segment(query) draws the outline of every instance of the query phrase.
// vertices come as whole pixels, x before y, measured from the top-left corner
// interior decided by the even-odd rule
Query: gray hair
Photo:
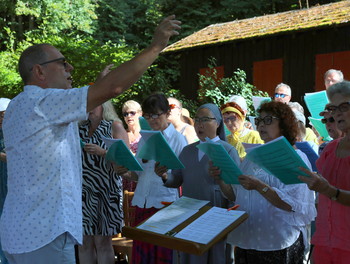
[[[35,64],[39,64],[47,60],[47,54],[46,49],[47,47],[51,47],[52,45],[44,43],[45,44],[37,44],[29,47],[23,51],[20,57],[18,64],[18,69],[21,77],[24,83],[25,84],[26,84],[30,81],[32,73],[32,69]]]
[[[109,100],[102,104],[103,110],[102,118],[107,121],[117,121],[122,122],[118,116],[113,105],[111,101]]]
[[[327,76],[334,73],[338,75],[339,77],[339,82],[342,82],[344,80],[344,76],[342,72],[343,71],[333,69],[329,69],[324,75],[324,80],[326,80]]]
[[[340,94],[343,96],[350,97],[350,82],[348,81],[341,81],[343,82],[336,83],[332,85],[328,88],[326,92],[327,92],[327,95],[330,101],[335,94]]]
[[[296,110],[303,114],[304,114],[304,109],[302,105],[301,105],[297,102],[289,102],[288,104],[292,109],[293,110],[295,109]]]
[[[277,85],[275,89],[275,91],[278,89],[282,87],[286,87],[289,93],[290,94],[286,94],[290,96],[291,96],[292,92],[291,91],[291,87],[288,85],[284,83],[281,83]]]

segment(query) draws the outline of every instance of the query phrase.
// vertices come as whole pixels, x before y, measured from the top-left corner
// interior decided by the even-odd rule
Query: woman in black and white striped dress
[[[83,191],[82,195],[83,209],[83,245],[79,247],[79,255],[80,263],[114,263],[114,254],[111,239],[113,235],[121,232],[123,216],[122,203],[122,178],[116,174],[110,163],[105,160],[105,156],[107,147],[103,141],[102,137],[123,139],[128,146],[128,139],[127,134],[120,120],[115,112],[111,102],[106,102],[89,113],[88,121],[79,126],[79,132],[84,145],[82,153],[83,159]]]

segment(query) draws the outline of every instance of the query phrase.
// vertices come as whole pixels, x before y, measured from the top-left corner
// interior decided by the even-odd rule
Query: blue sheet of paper
[[[299,180],[297,176],[300,175],[308,176],[307,174],[300,171],[298,167],[303,167],[309,169],[307,166],[287,140],[283,136],[274,140],[259,146],[247,149],[248,154],[247,154],[246,158],[258,165],[266,171],[271,174],[280,179],[284,184],[289,184],[304,183]]]
[[[329,101],[327,96],[326,91],[319,91],[321,92],[308,93],[304,96],[304,100],[312,117],[315,118],[323,118],[318,114],[324,110],[326,103],[327,105]]]
[[[329,141],[333,139],[329,136],[326,126],[321,121],[321,119],[317,119],[312,117],[308,117],[309,120],[313,126],[317,131],[323,139],[325,141]]]
[[[312,168],[313,171],[317,171],[316,162],[316,161],[319,157],[318,155],[309,143],[310,142],[303,141],[305,142],[297,142],[295,143],[296,147],[302,151],[302,152],[306,154],[311,164]]]
[[[126,145],[123,140],[119,139],[114,139],[102,137],[103,141],[107,144],[108,150],[106,156],[106,160],[111,161],[126,168],[131,171],[143,171],[142,167],[138,161]]]
[[[209,142],[205,142],[197,145],[196,147],[205,153],[213,163],[213,165],[220,168],[221,172],[221,177],[223,181],[227,184],[240,184],[238,180],[238,176],[243,174],[235,162],[220,143]]]
[[[153,160],[161,163],[159,165],[165,166],[169,169],[177,169],[184,168],[184,166],[178,158],[167,142],[163,135],[160,131],[149,131],[141,130],[140,133],[145,143],[141,148],[137,155],[138,158],[148,160]]]

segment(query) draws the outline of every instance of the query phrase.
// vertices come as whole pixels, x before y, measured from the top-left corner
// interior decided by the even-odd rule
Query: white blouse
[[[239,209],[247,212],[249,216],[247,220],[230,233],[228,238],[228,242],[241,248],[246,249],[252,249],[262,251],[270,251],[283,249],[292,245],[298,238],[302,231],[305,244],[306,242],[306,228],[316,216],[315,199],[315,193],[309,190],[306,184],[293,184],[285,185],[279,179],[268,173],[250,161],[246,159],[241,164],[241,171],[246,175],[253,175],[271,187],[276,191],[280,198],[291,206],[293,211],[289,212],[278,208],[273,205],[262,196],[258,191],[245,189],[240,185],[232,185],[236,195],[236,204],[240,205]],[[299,150],[296,150],[299,155],[310,169],[311,166],[306,155]]]
[[[150,160],[145,163],[143,163],[141,159],[138,159],[143,168],[143,171],[137,172],[138,176],[138,180],[134,195],[132,202],[132,206],[137,206],[140,208],[149,208],[153,207],[157,208],[161,208],[164,206],[161,202],[163,201],[168,202],[172,202],[179,198],[179,193],[177,188],[171,188],[165,187],[161,178],[154,171],[155,161]],[[172,124],[168,124],[170,125],[162,132],[166,140],[170,146],[177,156],[181,153],[182,149],[188,144],[184,136],[177,131]],[[139,142],[138,148],[138,152],[140,151],[145,142],[142,138]]]

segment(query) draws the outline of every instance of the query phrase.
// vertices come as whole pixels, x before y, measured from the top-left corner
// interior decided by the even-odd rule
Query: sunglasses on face
[[[216,118],[206,117],[195,117],[194,119],[195,123],[206,123],[211,121],[212,120],[216,120]]]
[[[278,93],[275,93],[274,97],[275,95],[275,98],[280,98],[278,97],[283,98],[284,98],[289,95],[286,94]]]
[[[321,119],[321,122],[325,124],[327,124],[329,122],[330,123],[334,123],[335,121],[336,120],[332,117],[328,118],[325,118]]]
[[[165,113],[154,114],[144,113],[143,116],[145,119],[157,119],[162,115]]]
[[[66,59],[67,58],[62,57],[60,58],[59,58],[51,60],[41,63],[38,64],[42,66],[50,63],[62,61],[62,66],[63,64],[64,69],[67,69],[68,65],[68,63]],[[33,67],[29,70],[31,71],[33,68]]]
[[[255,118],[255,125],[257,126],[262,122],[266,125],[271,125],[271,124],[274,118],[275,119],[279,119],[279,118],[272,116],[266,116],[263,118],[258,118],[260,117]]]
[[[126,117],[128,117],[130,115],[131,116],[135,116],[136,114],[136,112],[134,111],[130,111],[128,112],[123,112],[123,116]]]
[[[326,106],[326,110],[330,112],[331,115],[334,115],[337,111],[338,109],[341,112],[345,112],[349,111],[350,107],[350,102],[344,102],[337,106],[331,105],[327,107]]]

